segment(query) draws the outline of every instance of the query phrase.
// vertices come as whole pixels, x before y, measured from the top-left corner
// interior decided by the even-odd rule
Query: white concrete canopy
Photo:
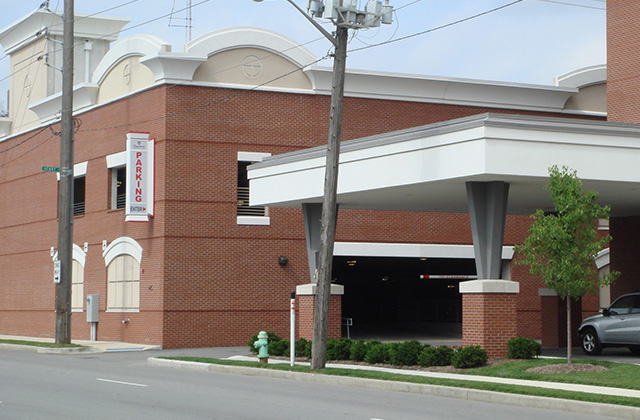
[[[599,191],[599,203],[610,205],[612,216],[640,215],[640,125],[572,119],[495,114],[483,114],[344,142],[341,147],[337,203],[343,208],[468,213],[466,182],[483,182],[502,181],[510,184],[507,214],[530,215],[538,208],[553,209],[546,187],[548,183],[548,167],[555,165],[576,169],[585,189]],[[251,205],[287,206],[297,207],[304,203],[318,203],[322,202],[326,146],[274,156],[249,167]]]

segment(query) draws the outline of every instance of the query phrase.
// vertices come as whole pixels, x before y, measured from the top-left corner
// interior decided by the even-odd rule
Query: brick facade
[[[607,112],[609,121],[617,122],[640,123],[640,80],[637,76],[640,72],[640,3],[626,0],[607,0]]]
[[[542,302],[541,308],[542,322],[541,321],[542,331],[542,336],[541,338],[543,347],[567,347],[567,308],[566,300],[561,299],[556,296],[544,296],[540,298]],[[571,299],[571,323],[572,341],[573,345],[577,344],[577,338],[575,333],[578,329],[583,318],[582,311],[582,299],[575,301]]]
[[[517,336],[517,310],[516,294],[510,293],[463,293],[463,327],[462,331],[463,346],[478,345],[485,350],[490,358],[506,356],[508,340]]]
[[[75,137],[75,162],[88,162],[86,181],[86,214],[74,218],[74,243],[88,245],[84,279],[84,293],[101,295],[98,339],[159,344],[166,348],[241,345],[255,332],[266,329],[288,337],[290,292],[298,285],[309,282],[302,213],[300,209],[269,208],[269,226],[244,226],[236,223],[237,152],[256,152],[278,154],[325,144],[328,124],[329,96],[262,91],[246,91],[209,87],[160,85],[77,115],[83,123]],[[54,174],[39,171],[42,165],[57,166],[59,139],[48,130],[33,131],[4,141],[0,173],[0,231],[3,239],[0,243],[0,333],[51,338],[54,332],[54,291],[50,250],[57,243],[57,182]],[[339,213],[337,241],[461,244],[472,243],[468,215],[458,214],[344,210]],[[109,210],[110,179],[105,157],[125,150],[125,133],[129,131],[149,132],[155,143],[155,216],[147,223],[124,223],[124,210]],[[495,112],[553,116],[557,114],[476,107],[357,98],[345,98],[342,135],[345,140],[486,112]],[[106,312],[106,269],[102,253],[102,241],[110,242],[120,237],[132,237],[143,249],[140,282],[140,312]],[[525,268],[514,268],[513,279],[523,278],[521,294],[510,300],[519,334],[540,338],[540,305],[537,280],[530,281]],[[526,217],[508,217],[504,243],[511,246],[523,240],[530,220]],[[83,311],[72,317],[72,339],[88,339],[90,330]],[[287,255],[289,262],[284,266],[277,264],[279,255]],[[339,317],[331,334],[340,335]],[[301,331],[307,321],[299,320]]]
[[[297,297],[296,328],[296,339],[303,338],[309,340],[313,340],[313,332],[315,295],[301,295]],[[329,308],[329,323],[328,338],[340,338],[342,335],[341,302],[341,295],[332,295],[330,299]]]

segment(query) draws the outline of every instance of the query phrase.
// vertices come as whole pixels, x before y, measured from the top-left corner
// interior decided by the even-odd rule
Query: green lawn
[[[556,374],[539,374],[526,372],[528,368],[551,364],[567,363],[564,359],[534,359],[517,361],[486,367],[471,369],[463,373],[472,375],[491,376],[520,379],[580,384],[640,390],[640,366],[635,365],[592,360],[574,359],[573,363],[585,363],[607,367],[607,371]]]
[[[586,373],[556,374],[536,374],[524,372],[529,368],[542,365],[560,363],[566,363],[566,360],[536,359],[534,360],[520,360],[493,366],[465,370],[463,374],[501,377],[556,382],[563,382],[633,389],[640,389],[640,384],[636,383],[640,377],[640,366],[597,361],[574,360],[574,363],[589,363],[606,366],[610,369],[605,371]],[[383,372],[341,368],[326,368],[312,373],[414,383],[456,387],[537,396],[630,406],[640,407],[640,399],[635,398],[601,395],[524,386],[509,385],[484,382],[444,379]],[[249,367],[300,372],[310,372],[310,367],[297,365],[292,367],[287,364],[261,364],[257,362],[248,362],[192,357],[163,357],[167,359],[224,365]]]

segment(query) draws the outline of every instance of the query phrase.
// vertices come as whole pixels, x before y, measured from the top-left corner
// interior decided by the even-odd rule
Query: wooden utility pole
[[[60,152],[60,174],[58,224],[58,258],[60,262],[60,281],[56,286],[56,300],[55,305],[56,317],[55,340],[56,344],[69,344],[71,340],[71,305],[72,271],[73,217],[73,185],[74,177],[73,170],[74,160],[73,139],[74,131],[73,108],[73,73],[74,33],[74,0],[65,0],[64,4],[63,27],[63,60],[62,83],[61,133]]]
[[[325,367],[329,319],[329,308],[334,244],[338,210],[337,205],[337,188],[341,133],[344,88],[348,31],[348,27],[337,25],[337,42],[334,59],[331,100],[330,121],[326,161],[323,203],[322,207],[320,241],[318,268],[317,288],[314,311],[314,321],[311,369],[320,369]]]

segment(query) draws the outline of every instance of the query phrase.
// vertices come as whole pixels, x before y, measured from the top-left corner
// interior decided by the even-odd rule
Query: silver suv
[[[578,331],[581,345],[584,353],[588,355],[598,355],[606,347],[628,347],[635,355],[640,355],[640,293],[631,293],[620,297],[608,308],[604,309],[602,314],[589,317],[583,321]]]

